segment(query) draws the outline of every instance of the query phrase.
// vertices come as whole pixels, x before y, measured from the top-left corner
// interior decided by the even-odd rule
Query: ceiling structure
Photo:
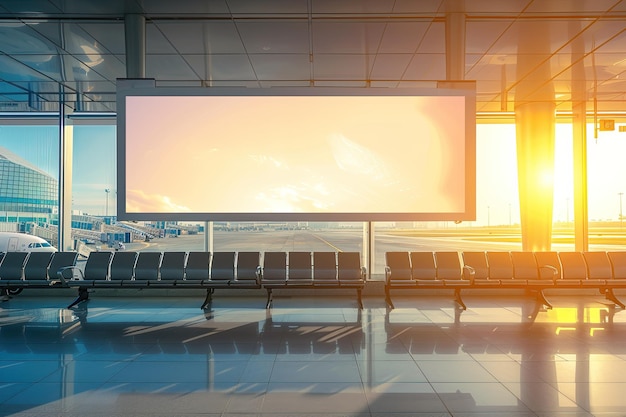
[[[451,68],[446,69],[447,54],[457,56],[457,78],[476,81],[477,113],[511,113],[521,99],[520,86],[527,84],[546,93],[546,86],[558,112],[569,113],[577,99],[585,102],[589,111],[626,113],[626,0],[245,0],[0,0],[0,111],[56,111],[61,94],[71,110],[90,112],[115,112],[116,79],[127,77],[125,17],[130,14],[145,16],[145,77],[156,79],[156,86],[225,87],[333,87],[382,88],[433,87],[437,80],[450,79]]]

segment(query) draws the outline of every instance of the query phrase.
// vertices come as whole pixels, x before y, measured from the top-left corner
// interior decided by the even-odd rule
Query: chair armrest
[[[552,273],[552,277],[551,278],[553,281],[557,279],[558,277],[558,269],[555,267],[551,265],[541,265],[543,266],[539,266],[540,279],[542,275],[542,270],[544,270],[548,271]]]
[[[366,280],[367,272],[367,271],[366,267],[362,266],[360,267],[361,273],[361,280],[364,281]]]
[[[83,271],[79,268],[75,266],[67,266],[59,269],[56,273],[57,277],[62,284],[67,285],[67,281],[75,280],[74,279],[75,274],[74,271],[78,271],[79,272],[77,280],[84,280],[84,276]],[[72,272],[71,273],[71,277],[66,278],[64,274],[68,271]]]
[[[472,284],[474,283],[475,275],[475,269],[469,265],[465,265],[464,264],[462,273],[463,279],[469,280]]]
[[[389,283],[391,276],[391,268],[389,266],[385,266],[385,282],[388,283]]]
[[[256,269],[255,271],[256,281],[258,285],[260,285],[262,280],[262,268],[259,264]]]

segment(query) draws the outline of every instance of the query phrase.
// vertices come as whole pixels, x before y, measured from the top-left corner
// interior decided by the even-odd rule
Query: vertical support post
[[[209,252],[213,252],[214,246],[214,223],[211,221],[206,221],[205,224],[204,246],[204,250]]]
[[[446,0],[445,38],[446,66],[446,80],[465,80],[465,45],[466,17],[465,13],[464,0]]]
[[[366,275],[365,279],[367,280],[371,279],[372,275],[372,269],[374,265],[374,230],[373,225],[371,221],[366,221],[368,222],[363,222],[363,244],[362,263],[366,268]]]
[[[586,96],[587,92],[586,71],[584,65],[584,59],[586,48],[584,40],[574,37],[572,48],[572,62],[576,62],[572,68],[572,85],[573,135],[573,151],[574,207],[574,217],[575,251],[588,251],[588,196],[587,173],[587,141]],[[571,22],[570,33],[578,33],[581,29],[579,22]]]
[[[58,249],[62,251],[65,250],[73,250],[71,235],[71,202],[72,180],[73,134],[72,126],[66,126],[65,100],[64,89],[63,85],[59,84],[59,186],[58,231]]]
[[[520,80],[515,91],[515,111],[520,212],[522,235],[522,251],[547,251],[551,249],[552,228],[555,128],[555,115],[554,88],[551,82],[551,76],[550,61],[544,58],[549,55],[550,41],[549,21],[528,22],[531,26],[528,31],[520,35],[518,46],[518,56],[517,71]]]
[[[125,25],[126,70],[126,74],[127,78],[145,78],[145,63],[146,45],[145,22],[145,17],[140,14],[126,14],[124,19]]]
[[[553,182],[555,129],[554,104],[546,102],[529,102],[522,105],[516,104],[516,130],[519,192],[520,200],[520,214],[522,233],[522,251],[551,251],[553,203]]]
[[[65,184],[65,152],[66,148],[65,137],[65,103],[63,86],[59,83],[59,121],[58,119],[59,127],[59,176],[58,191],[59,195],[58,220],[58,249],[61,250],[65,241],[64,227],[65,221],[64,215],[65,201],[65,193],[66,189]]]
[[[574,189],[574,219],[575,251],[587,251],[589,246],[588,217],[588,196],[587,173],[587,152],[586,145],[587,141],[586,126],[586,107],[584,102],[574,105],[573,141]]]

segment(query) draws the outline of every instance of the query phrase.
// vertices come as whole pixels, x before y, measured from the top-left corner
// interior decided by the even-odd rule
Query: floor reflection
[[[626,386],[626,313],[596,300],[571,297],[557,298],[554,310],[537,310],[533,301],[523,298],[472,297],[470,308],[461,314],[447,298],[397,298],[396,308],[389,311],[379,299],[365,299],[365,309],[359,311],[343,298],[287,297],[268,312],[257,299],[223,297],[207,311],[199,310],[193,298],[98,298],[71,310],[59,309],[63,299],[31,297],[25,293],[0,306],[0,415],[15,416],[62,415],[118,416],[192,414],[210,415],[373,416],[403,415],[437,416],[482,415],[540,416],[551,415],[617,415],[626,413],[626,397],[619,391]]]

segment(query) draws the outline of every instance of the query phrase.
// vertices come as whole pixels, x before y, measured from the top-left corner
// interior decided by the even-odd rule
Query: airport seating
[[[159,285],[159,270],[163,256],[163,253],[159,252],[139,252],[135,265],[133,278],[122,282],[123,286],[134,288],[144,288],[157,286],[161,287],[163,285]],[[165,284],[169,287],[175,286],[175,281],[170,280]],[[183,279],[183,275],[179,278]]]
[[[94,287],[121,287],[124,281],[132,280],[135,266],[139,253],[132,251],[124,252],[126,251],[119,251],[117,252],[113,252],[113,256],[110,262],[109,269],[109,279],[99,280],[94,281]],[[103,266],[102,268],[104,272],[107,268]]]
[[[209,252],[199,251],[192,251],[188,253],[185,266],[185,279],[179,283],[179,286],[184,285],[188,285],[192,287],[201,286],[202,282],[209,279],[209,267],[211,259],[211,255]]]
[[[8,298],[8,294],[13,295],[19,294],[24,288],[46,288],[55,286],[60,287],[61,280],[58,279],[57,272],[64,267],[71,265],[75,265],[78,254],[74,252],[10,252],[2,256],[0,263],[0,289],[4,297]]]
[[[56,272],[63,267],[75,264],[78,254],[75,252],[31,252],[28,256],[24,265],[22,281],[17,281],[12,284],[11,294],[17,294],[25,288],[43,288],[59,284],[61,282],[57,279]],[[50,277],[50,271],[52,271],[52,277]]]
[[[46,270],[46,277],[49,282],[49,285],[55,285],[62,284],[62,277],[58,274],[68,266],[75,266],[78,259],[78,253],[74,251],[59,251],[54,253],[51,261]],[[31,274],[25,272],[25,280],[28,282],[32,282],[36,283],[39,278],[38,274],[29,275]]]
[[[365,272],[358,252],[307,252],[303,251],[269,252],[164,252],[103,251],[90,253],[82,267],[76,265],[78,254],[74,252],[11,252],[4,254],[0,262],[0,290],[5,298],[10,292],[30,288],[76,288],[79,294],[69,308],[89,298],[89,291],[99,288],[122,289],[162,288],[167,289],[205,289],[207,294],[201,308],[206,308],[212,301],[212,295],[216,289],[265,289],[267,293],[266,309],[273,305],[273,291],[279,289],[356,289],[358,306],[362,308],[362,290],[365,285]],[[394,307],[391,297],[391,291],[432,289],[453,291],[455,300],[463,310],[467,308],[461,296],[462,291],[472,289],[506,290],[515,289],[535,294],[540,305],[552,308],[543,291],[557,292],[561,289],[594,289],[614,304],[626,310],[624,303],[618,299],[615,290],[626,289],[626,251],[546,252],[503,251],[465,252],[434,251],[397,251],[385,253],[385,301],[390,308]]]
[[[163,254],[159,271],[159,278],[162,283],[167,284],[173,282],[177,285],[179,280],[184,276],[187,253],[182,251],[168,251],[163,253]]]
[[[58,288],[62,286],[63,280],[59,276],[59,271],[65,268],[76,264],[78,257],[78,253],[73,251],[61,251],[57,252],[34,252],[30,253],[24,266],[23,281],[14,283],[21,288],[45,288],[54,286]]]
[[[0,265],[0,291],[20,290],[26,287],[41,288],[52,286],[77,289],[78,295],[67,308],[72,308],[81,302],[89,299],[89,293],[97,289],[142,289],[151,288],[174,289],[206,289],[206,297],[200,308],[205,308],[212,303],[212,295],[216,289],[254,289],[265,288],[268,295],[266,307],[272,306],[272,291],[277,288],[356,289],[358,306],[362,308],[362,290],[365,284],[365,269],[361,265],[360,254],[356,252],[265,252],[263,268],[261,268],[261,252],[167,252],[95,251],[90,253],[82,266],[76,265],[77,252],[58,252],[53,255],[34,253],[29,264],[29,253],[8,253]]]
[[[20,288],[19,285],[23,280],[23,273],[25,264],[29,254],[28,252],[7,252],[4,256],[0,265],[0,288],[3,300],[8,299],[10,293],[14,293],[16,289]]]
[[[463,310],[467,308],[461,297],[461,291],[465,289],[520,289],[536,295],[539,304],[552,309],[551,303],[545,297],[545,290],[572,289],[597,289],[610,301],[622,308],[626,308],[614,293],[615,289],[626,288],[626,252],[608,252],[596,251],[578,252],[574,251],[554,252],[495,251],[477,252],[471,251],[451,254],[443,252],[386,252],[385,283],[385,296],[387,305],[392,308],[391,291],[397,289],[454,289],[455,300]],[[463,265],[456,265],[454,260],[463,259]]]
[[[340,289],[356,289],[358,306],[362,310],[362,290],[365,284],[365,268],[361,266],[360,256],[359,252],[311,252],[293,251],[291,252],[265,252],[263,258],[263,266],[261,270],[261,283],[267,292],[266,308],[271,308],[273,304],[273,289]]]
[[[211,259],[211,265],[208,278],[202,281],[202,285],[207,291],[207,295],[202,308],[210,305],[214,291],[221,288],[238,289],[255,289],[261,287],[260,274],[260,252],[213,252]]]
[[[491,285],[489,278],[489,269],[487,264],[487,260],[485,252],[471,251],[462,252],[461,256],[462,256],[464,265],[471,266],[473,273],[473,279],[472,284],[477,286],[480,285]]]
[[[48,267],[55,254],[54,252],[34,252],[30,253],[24,266],[23,279],[29,283],[34,284],[39,280],[48,281]]]
[[[83,269],[74,266],[63,269],[73,271],[64,282],[65,286],[78,289],[78,296],[67,308],[71,308],[77,304],[88,299],[90,290],[96,288],[135,289],[157,288],[166,289],[205,289],[207,294],[201,308],[205,309],[212,302],[212,295],[215,289],[254,288],[261,288],[260,277],[260,252],[188,252],[140,252],[126,251],[108,252],[90,252]]]
[[[454,291],[456,301],[465,309],[465,305],[461,297],[461,289],[472,285],[474,270],[462,267],[458,252],[429,252],[425,251],[415,252],[386,252],[385,283],[385,299],[388,306],[394,308],[391,296],[391,289],[420,289],[424,288],[437,289],[450,289]]]
[[[95,283],[101,281],[103,282],[109,279],[109,273],[111,260],[113,256],[113,252],[104,251],[102,252],[91,252],[84,266],[84,270],[74,266],[69,266],[60,270],[59,275],[64,281],[65,286],[77,288],[78,292],[77,298],[66,308],[71,308],[79,303],[88,299],[88,289],[95,286]],[[65,279],[66,271],[70,271],[70,280]]]

